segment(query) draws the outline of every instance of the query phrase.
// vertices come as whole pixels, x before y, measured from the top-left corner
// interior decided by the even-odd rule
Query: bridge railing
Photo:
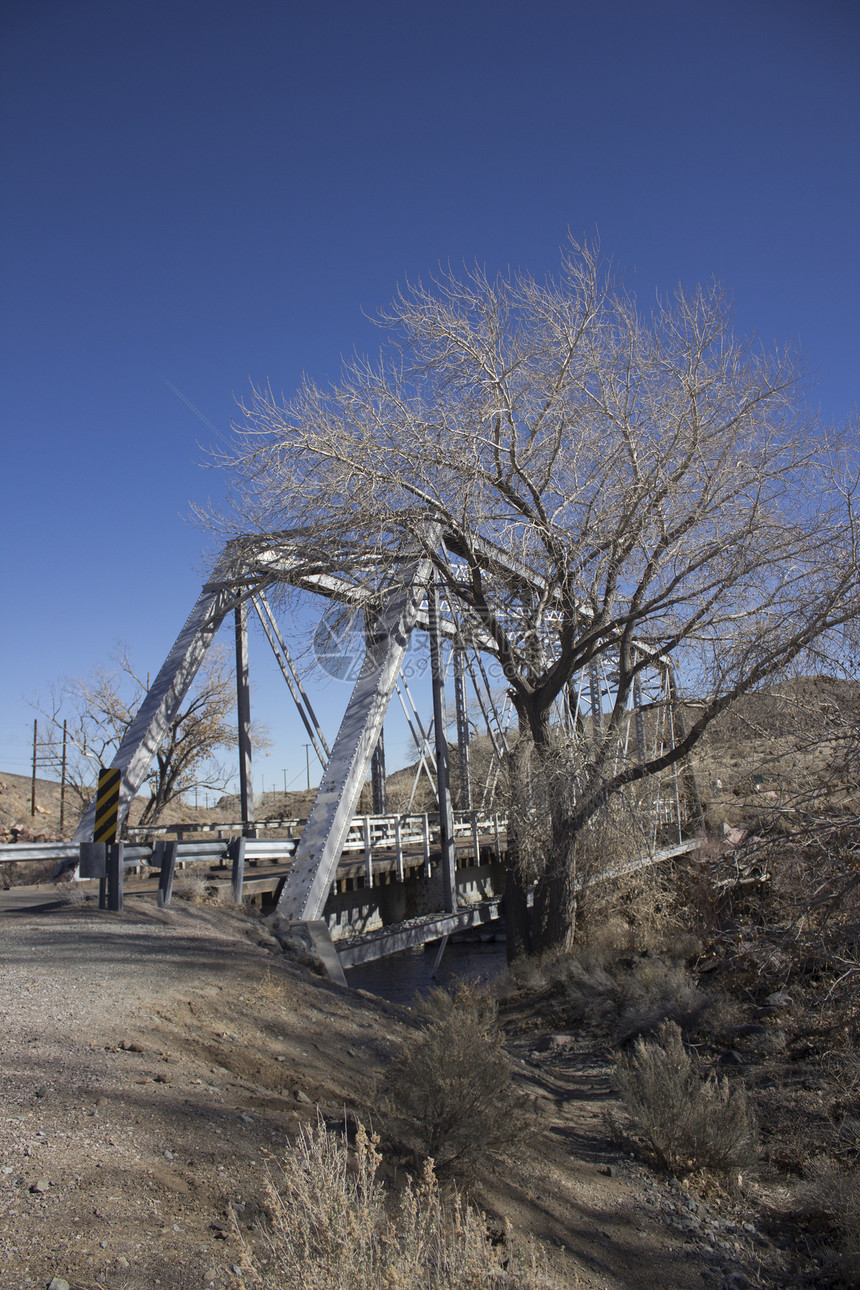
[[[433,853],[439,848],[440,827],[438,814],[421,813],[354,816],[343,850],[344,857],[361,856],[365,861],[368,885],[373,883],[372,865],[382,852],[389,861],[393,854],[399,879],[403,879],[406,862],[419,853],[428,874]],[[123,869],[161,868],[165,848],[172,847],[173,863],[179,867],[202,862],[223,866],[230,861],[243,826],[240,821],[232,838],[182,840],[166,838],[137,843],[132,838],[123,843]],[[78,866],[85,843],[45,842],[41,843],[16,843],[0,846],[0,865],[25,862],[64,864],[69,870]],[[491,847],[499,856],[506,834],[506,816],[474,811],[455,813],[455,838],[472,840],[477,861],[482,847]],[[244,861],[282,863],[291,861],[306,821],[298,819],[277,821],[279,827],[286,829],[286,836],[279,838],[243,838]],[[196,825],[178,826],[185,830],[203,831]],[[164,831],[178,832],[177,826],[166,826]],[[265,829],[272,827],[272,822],[266,821]],[[230,826],[216,826],[226,831]]]
[[[374,851],[393,853],[398,879],[403,880],[407,859],[417,853],[422,856],[425,872],[429,877],[432,853],[440,847],[440,827],[438,814],[419,813],[354,816],[342,850],[344,856],[364,856],[367,885],[372,886]],[[455,838],[470,838],[474,846],[476,861],[480,859],[481,839],[489,836],[496,855],[501,855],[502,838],[506,838],[507,820],[504,815],[491,815],[478,811],[454,813]]]

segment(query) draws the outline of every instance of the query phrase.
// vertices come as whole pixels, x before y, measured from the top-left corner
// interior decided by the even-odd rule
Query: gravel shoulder
[[[265,1179],[292,1134],[319,1111],[333,1119],[370,1097],[375,1078],[417,1022],[410,1010],[334,986],[285,958],[259,918],[220,907],[177,903],[165,912],[133,899],[119,916],[58,902],[46,891],[42,904],[18,891],[0,903],[3,1061],[0,1128],[0,1286],[21,1290],[64,1278],[73,1290],[141,1290],[148,1288],[235,1290],[254,1281],[242,1257],[242,1242],[260,1263],[267,1257],[260,1231]],[[491,1218],[508,1217],[514,1229],[536,1237],[567,1284],[599,1290],[753,1285],[762,1263],[756,1237],[618,1152],[607,1139],[602,1116],[612,1104],[608,1059],[569,1036],[546,1035],[524,1018],[512,1028],[511,1051],[518,1080],[539,1113],[531,1153],[511,1175],[484,1177],[475,1196]]]

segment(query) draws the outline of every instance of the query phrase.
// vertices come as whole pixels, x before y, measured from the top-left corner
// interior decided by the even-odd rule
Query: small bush
[[[353,1153],[342,1138],[331,1136],[320,1121],[315,1128],[305,1127],[284,1159],[278,1179],[267,1183],[268,1239],[272,1266],[259,1270],[245,1248],[243,1273],[258,1285],[285,1290],[466,1290],[483,1286],[490,1290],[561,1290],[532,1250],[518,1250],[508,1242],[492,1244],[481,1215],[455,1195],[449,1207],[444,1207],[431,1163],[427,1164],[417,1185],[406,1179],[396,1207],[390,1207],[377,1174],[381,1160],[377,1141],[359,1124]]]
[[[655,1033],[667,1021],[673,1022],[683,1031],[693,1031],[699,1026],[705,1014],[712,1005],[712,999],[698,987],[683,965],[649,957],[639,959],[624,981],[623,999],[617,1026],[616,1040],[623,1045],[635,1037]]]
[[[81,908],[87,904],[89,897],[88,889],[76,881],[69,881],[57,885],[56,890],[57,901],[68,908]]]
[[[424,1003],[429,1023],[421,1033],[411,1037],[385,1077],[374,1110],[387,1136],[422,1160],[433,1159],[439,1174],[469,1175],[481,1163],[509,1159],[526,1131],[526,1118],[522,1099],[513,1086],[509,1061],[504,1051],[493,1001],[465,989],[453,997],[438,989]]]
[[[807,1181],[801,1192],[801,1209],[804,1217],[818,1227],[823,1236],[822,1251],[826,1261],[852,1286],[860,1285],[860,1172],[856,1169],[850,1170],[832,1161],[819,1161],[810,1168]]]
[[[631,1055],[622,1057],[616,1069],[616,1085],[634,1125],[634,1132],[648,1144],[664,1167],[676,1175],[703,1169],[726,1175],[742,1170],[754,1159],[757,1151],[757,1127],[743,1087],[731,1088],[727,1079],[711,1075],[704,1079],[698,1074],[683,1044],[679,1027],[669,1020],[660,1027],[659,1042],[637,1040]]]
[[[203,875],[190,872],[177,874],[174,881],[172,894],[175,899],[185,900],[193,904],[201,904],[206,902],[208,896],[207,881]]]
[[[580,955],[556,960],[547,971],[548,977],[556,981],[566,1000],[570,1021],[605,1027],[616,1043],[625,1044],[638,1036],[656,1033],[665,1020],[675,1021],[685,1032],[696,1031],[719,1000],[701,990],[683,964],[667,956],[652,954],[637,955],[612,953],[601,945],[587,947]]]

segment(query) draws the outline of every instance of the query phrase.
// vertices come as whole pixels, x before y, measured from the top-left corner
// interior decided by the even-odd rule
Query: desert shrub
[[[849,1169],[833,1161],[821,1160],[809,1168],[807,1180],[800,1194],[800,1207],[803,1217],[818,1228],[822,1236],[822,1255],[851,1287],[860,1284],[860,1173],[856,1168]]]
[[[441,990],[433,991],[423,1003],[428,1022],[421,1032],[410,1037],[385,1075],[373,1110],[387,1136],[420,1159],[432,1159],[439,1174],[469,1175],[481,1162],[501,1161],[511,1156],[526,1130],[526,1116],[522,1099],[512,1083],[510,1064],[504,1050],[494,1002],[487,996],[463,988],[454,997]]]
[[[717,1003],[715,997],[701,989],[683,964],[672,957],[652,954],[619,954],[603,943],[596,943],[575,956],[568,956],[545,968],[545,975],[556,979],[563,993],[569,1021],[604,1027],[617,1043],[624,1044],[638,1036],[655,1033],[666,1020],[675,1021],[685,1033],[697,1030]]]
[[[635,952],[641,948],[637,943],[636,932],[630,920],[617,911],[608,911],[606,917],[593,921],[583,929],[576,950],[577,957],[593,964],[605,964],[614,962],[621,956]]]
[[[69,908],[81,908],[85,906],[90,898],[90,893],[85,885],[76,881],[67,881],[56,886],[56,898],[59,903]]]
[[[510,999],[519,994],[541,994],[550,987],[547,970],[547,956],[536,956],[523,954],[508,965],[505,972],[498,982],[497,991],[502,999]]]
[[[757,1149],[757,1126],[742,1086],[732,1088],[726,1078],[701,1077],[683,1043],[680,1028],[669,1020],[660,1027],[659,1041],[637,1040],[632,1053],[621,1057],[615,1071],[616,1086],[633,1123],[634,1133],[652,1149],[661,1164],[675,1175],[702,1169],[727,1175],[745,1168],[755,1157]]]
[[[533,1249],[516,1249],[509,1241],[493,1244],[481,1215],[456,1195],[444,1206],[432,1166],[428,1161],[418,1182],[404,1181],[397,1204],[389,1205],[378,1175],[381,1158],[377,1141],[359,1123],[353,1152],[321,1123],[303,1129],[281,1164],[279,1175],[267,1183],[268,1226],[264,1229],[272,1261],[265,1269],[259,1268],[245,1247],[242,1270],[257,1284],[279,1290],[468,1290],[483,1286],[490,1290],[560,1290]]]
[[[186,871],[177,873],[173,885],[173,898],[187,901],[194,904],[202,904],[208,899],[207,880],[203,874]]]
[[[684,966],[656,957],[639,958],[623,979],[622,999],[616,1030],[616,1040],[623,1044],[638,1036],[656,1033],[665,1022],[672,1021],[683,1031],[695,1031],[714,1002],[707,993],[701,990]]]
[[[618,963],[607,963],[587,955],[571,958],[563,969],[563,990],[566,1008],[570,1021],[596,1025],[610,1024],[617,1016],[623,1000],[623,972]],[[562,969],[560,964],[557,970],[561,977]]]

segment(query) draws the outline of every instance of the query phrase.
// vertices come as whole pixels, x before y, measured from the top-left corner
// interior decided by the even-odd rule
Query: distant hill
[[[691,757],[710,825],[752,823],[767,794],[817,793],[836,809],[860,812],[860,788],[857,767],[839,762],[848,746],[843,741],[847,730],[860,731],[860,682],[818,676],[799,678],[744,697],[712,724]],[[36,815],[31,815],[31,777],[0,772],[0,841],[12,841],[14,836],[60,838],[60,785],[55,781],[36,778]],[[387,778],[388,811],[434,811],[436,794],[418,760],[389,774]],[[255,796],[256,821],[307,817],[316,789],[273,792]],[[236,823],[240,817],[238,796],[225,794],[209,809],[175,802],[164,812],[161,823]],[[473,782],[476,787],[485,784],[492,757],[492,744],[487,734],[473,738],[470,748]],[[71,837],[81,811],[71,794],[67,796],[64,837]],[[450,748],[451,778],[455,809],[459,807],[459,773],[457,748]],[[358,811],[372,811],[370,783],[363,787]],[[134,825],[144,808],[143,798],[133,803],[129,819]],[[694,721],[698,705],[689,699],[684,704],[688,721]]]

